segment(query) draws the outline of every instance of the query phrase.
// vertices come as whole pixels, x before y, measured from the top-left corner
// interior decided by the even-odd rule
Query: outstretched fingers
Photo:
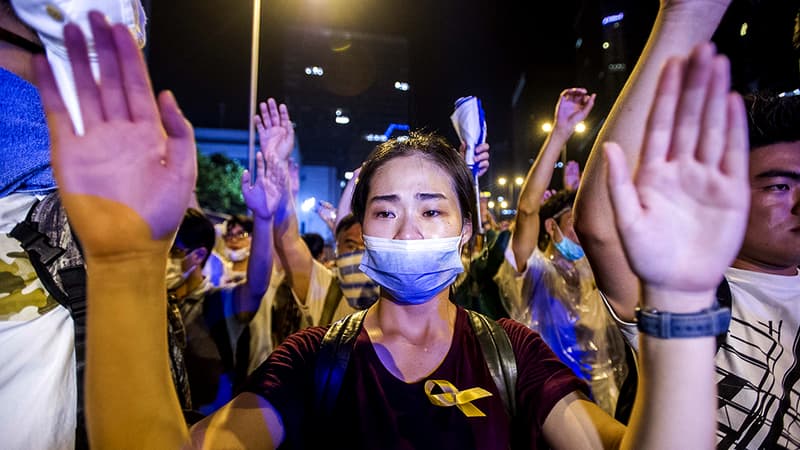
[[[681,80],[684,69],[684,62],[680,59],[674,58],[667,61],[661,73],[658,83],[654,100],[649,113],[640,164],[645,165],[662,162],[666,159],[671,144],[673,128],[681,87]]]
[[[130,120],[126,97],[123,88],[122,75],[117,55],[116,47],[110,26],[103,14],[93,10],[89,15],[95,49],[97,53],[101,82],[99,88],[100,97],[105,119],[110,120],[120,119],[125,120]]]
[[[670,160],[685,158],[694,158],[701,133],[701,125],[703,118],[704,107],[707,99],[714,58],[714,48],[712,44],[708,43],[697,46],[690,55],[684,74],[681,92],[677,110],[669,157]]]
[[[122,75],[124,88],[127,99],[130,117],[135,121],[145,121],[154,122],[158,121],[158,108],[155,101],[144,59],[130,31],[125,25],[116,24],[111,27],[111,31],[117,50],[117,56]]]
[[[730,70],[728,59],[720,54],[713,59],[707,97],[701,125],[701,133],[697,150],[696,159],[713,167],[718,165],[726,147],[728,123],[728,117],[727,108],[728,98],[727,94],[730,88]]]
[[[63,31],[65,44],[71,65],[84,128],[86,130],[103,121],[103,114],[99,90],[93,75],[89,58],[87,42],[82,31],[78,25],[71,23],[65,26]]]
[[[726,138],[727,146],[721,160],[721,170],[726,175],[737,179],[746,180],[748,176],[749,152],[749,141],[745,106],[740,95],[736,93],[729,93],[726,97],[727,101],[726,105],[727,121],[728,125]]]

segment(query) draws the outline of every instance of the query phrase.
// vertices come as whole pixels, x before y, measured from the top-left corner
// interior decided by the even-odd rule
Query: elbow
[[[594,245],[601,245],[611,243],[617,241],[616,231],[612,222],[610,227],[604,225],[602,220],[596,216],[597,212],[593,211],[581,206],[581,201],[576,201],[573,213],[574,230],[581,244],[584,248]]]

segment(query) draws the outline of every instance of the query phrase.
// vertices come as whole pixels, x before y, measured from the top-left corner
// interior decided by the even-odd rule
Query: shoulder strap
[[[332,277],[332,278],[324,300],[322,314],[321,312],[320,320],[318,325],[322,326],[326,326],[331,323],[334,314],[343,296],[337,276]]]
[[[497,387],[503,402],[510,417],[514,417],[516,411],[515,398],[516,393],[517,371],[516,359],[508,336],[504,329],[496,322],[479,313],[470,310],[466,310],[469,317],[469,322],[479,341],[484,358],[490,373]]]
[[[317,357],[315,372],[315,411],[323,417],[329,416],[333,409],[345,374],[349,359],[362,326],[367,310],[363,310],[351,314],[331,325],[323,337]]]
[[[73,321],[75,337],[74,342],[76,361],[77,407],[76,449],[88,448],[83,409],[86,330],[86,274],[83,259],[78,241],[72,233],[57,193],[51,193],[32,207],[24,221],[17,224],[8,235],[20,241],[41,283],[52,297],[68,310]]]

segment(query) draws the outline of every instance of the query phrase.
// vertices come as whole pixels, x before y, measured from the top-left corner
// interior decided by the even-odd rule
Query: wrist
[[[693,313],[707,309],[713,306],[714,302],[714,290],[698,291],[685,291],[648,286],[644,286],[642,292],[642,309],[676,313],[682,314],[689,313]]]

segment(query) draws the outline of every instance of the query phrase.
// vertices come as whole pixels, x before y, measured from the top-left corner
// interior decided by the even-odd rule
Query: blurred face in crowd
[[[251,239],[250,235],[239,224],[235,224],[229,228],[223,237],[227,248],[234,250],[238,250],[244,248],[249,248]]]
[[[362,236],[362,228],[359,223],[355,223],[348,228],[341,231],[336,237],[336,250],[337,254],[342,255],[365,249],[364,248],[364,244]]]

